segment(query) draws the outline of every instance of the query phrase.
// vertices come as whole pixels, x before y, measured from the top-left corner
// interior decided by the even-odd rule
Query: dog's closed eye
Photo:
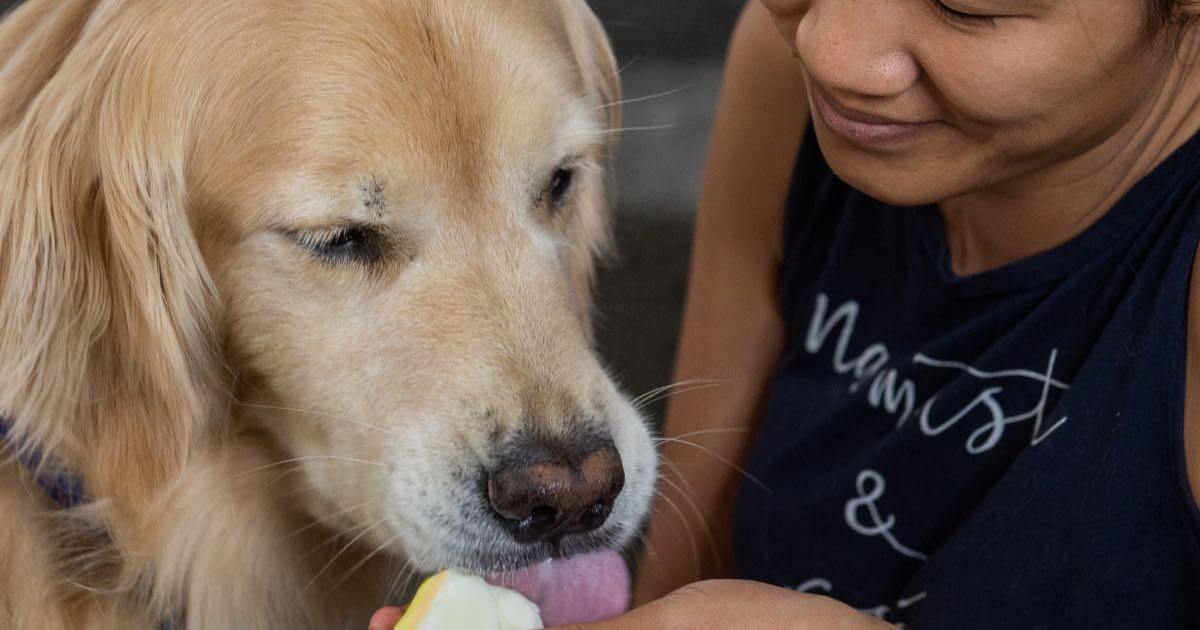
[[[319,261],[332,264],[355,263],[365,265],[376,265],[384,262],[393,249],[387,236],[379,228],[358,224],[352,224],[321,230],[292,230],[288,233],[298,245]]]

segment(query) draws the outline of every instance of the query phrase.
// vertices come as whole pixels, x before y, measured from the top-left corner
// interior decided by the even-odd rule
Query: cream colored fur
[[[0,413],[12,416],[16,441],[83,475],[92,502],[68,513],[53,508],[7,448],[0,475],[0,627],[30,629],[151,627],[171,616],[187,628],[364,628],[369,615],[417,573],[447,566],[499,570],[534,559],[494,527],[477,493],[476,475],[495,460],[497,446],[519,434],[612,437],[625,464],[626,486],[607,525],[588,545],[618,546],[629,539],[646,510],[654,479],[655,457],[642,420],[601,368],[590,347],[589,299],[593,260],[607,240],[603,168],[620,123],[616,69],[601,27],[582,0],[29,0],[0,24]],[[387,244],[378,262],[330,262],[307,248],[322,235],[351,223],[371,225]],[[542,189],[564,159],[580,174],[561,208],[550,205]]]

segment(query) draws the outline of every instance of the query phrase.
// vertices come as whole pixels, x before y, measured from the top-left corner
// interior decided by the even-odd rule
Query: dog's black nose
[[[487,485],[488,500],[502,524],[519,543],[555,542],[567,535],[592,531],[603,524],[612,510],[614,503],[624,484],[624,474],[619,453],[610,445],[606,445],[576,457],[554,454],[551,448],[516,448],[508,461],[489,477]]]

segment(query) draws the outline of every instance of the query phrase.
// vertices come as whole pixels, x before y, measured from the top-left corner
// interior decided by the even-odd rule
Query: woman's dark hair
[[[1170,31],[1181,31],[1183,26],[1187,26],[1195,19],[1192,15],[1183,16],[1179,10],[1183,5],[1195,4],[1198,0],[1149,0],[1149,13],[1147,23],[1147,35],[1152,38]]]
[[[1195,14],[1182,11],[1182,7],[1190,5],[1195,6],[1200,5],[1200,0],[1148,0],[1150,4],[1150,10],[1146,17],[1146,40],[1159,43],[1168,42],[1172,49],[1178,50],[1183,40],[1183,33],[1196,19]]]

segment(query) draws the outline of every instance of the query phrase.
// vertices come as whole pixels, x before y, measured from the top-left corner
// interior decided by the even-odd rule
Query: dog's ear
[[[563,17],[564,31],[584,86],[598,119],[604,139],[604,160],[606,165],[611,165],[616,155],[617,142],[622,118],[620,77],[615,57],[603,25],[584,0],[553,0]],[[570,263],[573,280],[581,292],[578,298],[582,313],[589,323],[586,327],[590,336],[591,293],[596,258],[611,255],[610,215],[609,207],[612,196],[611,180],[602,172],[587,173],[580,194],[582,199],[580,211],[576,213],[575,226],[577,233]]]
[[[618,67],[610,41],[601,22],[584,0],[556,0],[563,15],[566,36],[583,77],[584,84],[596,101],[595,105],[604,112],[606,130],[619,130],[621,122],[621,86]]]
[[[26,108],[0,136],[0,413],[10,417],[17,445],[40,450],[84,475],[88,491],[121,507],[139,504],[178,471],[196,438],[221,404],[214,325],[218,303],[189,224],[185,158],[187,112],[166,96],[163,73],[154,72],[146,40],[115,31],[105,38],[97,26],[81,20],[74,46],[46,76]],[[26,87],[18,76],[0,82],[0,102]],[[23,47],[22,55],[37,55],[40,44],[32,40]],[[0,30],[0,42],[12,35]]]

